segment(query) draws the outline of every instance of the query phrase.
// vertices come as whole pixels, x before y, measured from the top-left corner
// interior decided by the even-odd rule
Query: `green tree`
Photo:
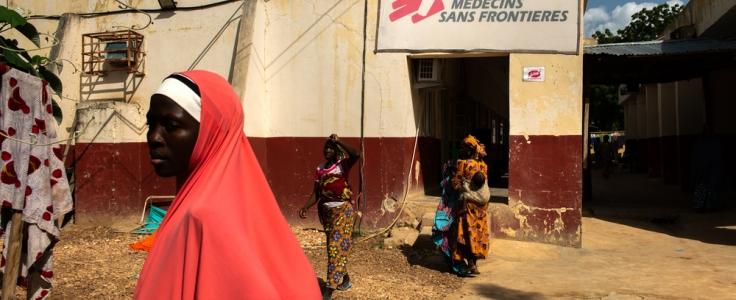
[[[644,41],[654,40],[658,38],[667,26],[679,15],[683,8],[682,6],[678,5],[671,6],[665,3],[654,7],[650,9],[645,8],[638,12],[632,15],[632,19],[630,23],[622,29],[618,30],[616,34],[612,33],[608,28],[603,31],[596,31],[593,36],[599,44]],[[590,119],[592,130],[610,131],[620,130],[624,130],[623,113],[623,109],[618,103],[618,87],[615,85],[592,85],[587,87],[590,104]]]
[[[665,3],[649,9],[645,8],[638,12],[632,15],[632,20],[625,28],[619,29],[615,35],[608,28],[603,31],[596,31],[592,36],[601,44],[627,42],[645,41],[657,39],[664,30],[680,13],[684,8],[679,5],[670,6],[669,4]]]
[[[57,94],[61,95],[62,89],[62,84],[58,77],[46,68],[49,62],[48,58],[40,55],[31,56],[27,50],[20,48],[18,40],[9,38],[6,34],[0,35],[0,63],[6,64],[14,68],[31,74],[47,81],[49,85]],[[32,42],[36,47],[40,47],[40,36],[36,28],[17,12],[0,5],[0,34],[8,32],[10,30],[14,30]],[[61,116],[61,111],[57,103],[52,98],[53,113],[55,118],[60,122]]]
[[[623,118],[623,109],[618,102],[618,87],[613,85],[591,85],[587,87],[590,104],[590,121],[591,131],[616,131],[624,129]]]

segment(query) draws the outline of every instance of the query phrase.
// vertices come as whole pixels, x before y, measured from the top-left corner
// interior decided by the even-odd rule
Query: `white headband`
[[[160,86],[155,92],[154,94],[159,94],[167,97],[174,101],[200,123],[201,107],[201,98],[189,87],[178,79],[169,77],[165,79]]]

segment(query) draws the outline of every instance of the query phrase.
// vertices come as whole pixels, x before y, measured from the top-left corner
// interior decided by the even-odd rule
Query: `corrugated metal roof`
[[[626,56],[650,56],[673,55],[692,54],[722,52],[731,52],[736,51],[736,41],[729,41],[706,39],[691,39],[687,40],[649,41],[641,42],[619,43],[585,46],[585,55],[603,55]]]

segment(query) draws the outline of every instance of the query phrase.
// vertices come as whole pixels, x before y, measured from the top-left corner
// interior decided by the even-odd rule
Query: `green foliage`
[[[26,19],[16,12],[7,8],[8,7],[0,6],[0,22],[4,23],[14,28],[20,26],[28,24]]]
[[[61,80],[53,73],[47,70],[45,66],[49,63],[48,58],[38,55],[30,56],[26,50],[19,47],[17,40],[8,38],[5,36],[0,36],[0,62],[8,65],[14,68],[31,74],[47,81],[52,89],[59,95],[62,93],[62,87]],[[0,6],[0,33],[13,29],[18,32],[38,47],[40,46],[40,37],[37,29],[22,16],[16,12],[3,6]],[[53,115],[59,123],[62,117],[58,104],[52,99]]]
[[[588,95],[590,103],[590,117],[591,130],[609,131],[624,130],[623,117],[623,109],[618,102],[618,87],[610,85],[591,85],[587,87],[588,89]]]
[[[627,26],[622,29],[618,30],[616,34],[612,33],[609,29],[602,31],[596,31],[592,36],[601,44],[643,41],[656,40],[664,30],[680,13],[684,8],[679,5],[671,6],[665,3],[649,9],[644,9],[632,15],[632,20]],[[588,87],[588,94],[590,102],[590,119],[591,127],[596,130],[607,131],[624,130],[623,117],[623,109],[618,103],[618,87],[614,85],[592,85]]]
[[[644,41],[653,40],[657,39],[664,30],[680,13],[684,8],[679,5],[670,6],[669,4],[665,3],[649,9],[645,8],[638,12],[632,15],[632,20],[625,28],[618,30],[615,35],[608,29],[602,31],[596,31],[592,37],[596,39],[599,44]]]

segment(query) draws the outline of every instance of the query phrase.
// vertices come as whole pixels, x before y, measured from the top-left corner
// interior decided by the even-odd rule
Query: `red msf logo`
[[[537,78],[541,77],[541,72],[538,70],[531,70],[530,72],[529,70],[528,76],[531,78]]]
[[[396,0],[392,2],[392,7],[394,10],[389,16],[390,21],[393,22],[406,16],[411,14],[411,19],[413,23],[419,22],[443,10],[444,10],[444,5],[442,0]],[[429,8],[424,14],[420,14],[419,10],[422,6],[422,1],[434,1]]]

